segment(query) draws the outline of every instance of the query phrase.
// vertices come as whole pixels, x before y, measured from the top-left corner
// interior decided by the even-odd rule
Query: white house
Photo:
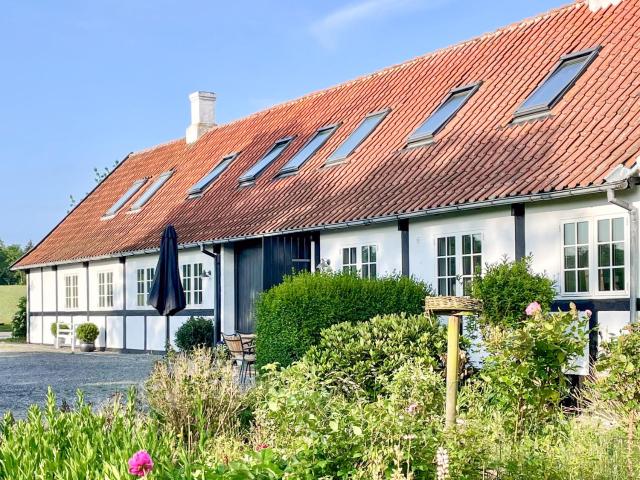
[[[531,252],[536,270],[545,271],[557,280],[559,307],[575,300],[580,308],[593,310],[592,322],[605,335],[617,334],[622,326],[636,318],[639,274],[637,160],[640,154],[640,0],[576,2],[483,36],[274,107],[222,126],[214,124],[215,95],[202,91],[191,94],[191,123],[185,137],[130,155],[15,267],[28,272],[29,343],[53,343],[50,323],[94,321],[101,329],[99,347],[131,351],[163,350],[167,339],[167,321],[145,305],[162,231],[170,223],[179,233],[181,267],[189,308],[169,320],[169,339],[190,314],[212,317],[224,333],[254,330],[253,303],[255,296],[293,270],[312,270],[323,260],[338,270],[355,270],[366,276],[411,275],[429,282],[441,294],[461,295],[475,269],[504,257],[519,258]],[[591,338],[592,354],[599,339]]]

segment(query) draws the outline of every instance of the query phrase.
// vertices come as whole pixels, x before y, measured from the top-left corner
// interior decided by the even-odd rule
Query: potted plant
[[[99,334],[99,330],[97,326],[93,323],[87,322],[88,323],[83,323],[76,328],[76,336],[80,341],[80,350],[83,352],[91,352],[95,350],[95,341]]]

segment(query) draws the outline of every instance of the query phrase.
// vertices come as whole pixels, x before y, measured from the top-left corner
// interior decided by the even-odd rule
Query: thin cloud
[[[438,7],[449,0],[364,0],[329,12],[326,16],[311,25],[310,31],[320,44],[328,48],[335,47],[341,35],[349,29],[364,23],[378,20],[393,14],[401,14],[420,9]]]

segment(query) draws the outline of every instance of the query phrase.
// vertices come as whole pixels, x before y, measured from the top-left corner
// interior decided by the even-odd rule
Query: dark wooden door
[[[257,242],[245,242],[236,245],[235,252],[235,298],[236,302],[235,315],[236,331],[242,333],[255,333],[255,302],[258,296],[263,291],[263,265],[262,246],[261,241]]]

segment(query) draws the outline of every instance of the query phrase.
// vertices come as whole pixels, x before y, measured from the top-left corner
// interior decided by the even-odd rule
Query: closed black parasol
[[[178,247],[176,231],[172,225],[168,225],[165,229],[162,237],[158,262],[155,273],[153,284],[149,293],[148,305],[152,306],[162,315],[166,316],[167,321],[166,326],[166,340],[168,345],[169,339],[169,316],[174,315],[182,310],[186,307],[186,302],[185,295],[180,277],[178,261]]]

